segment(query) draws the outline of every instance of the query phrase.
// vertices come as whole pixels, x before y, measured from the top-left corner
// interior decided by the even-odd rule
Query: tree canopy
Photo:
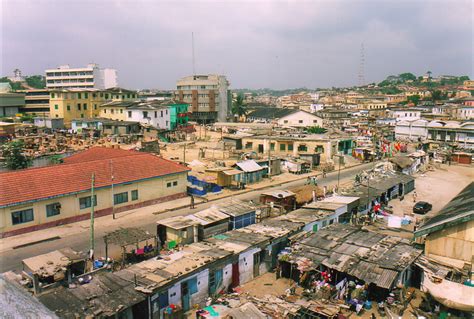
[[[236,98],[233,102],[231,112],[232,110],[232,114],[239,116],[239,117],[245,115],[247,112],[244,102],[244,98],[242,94],[238,94]]]
[[[12,141],[4,144],[1,148],[3,156],[5,159],[5,166],[10,169],[14,170],[27,168],[31,163],[31,159],[24,155],[24,142],[20,140]]]

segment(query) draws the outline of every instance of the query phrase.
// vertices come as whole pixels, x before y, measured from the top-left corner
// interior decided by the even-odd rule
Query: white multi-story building
[[[389,110],[389,117],[392,118],[396,119],[396,121],[412,121],[419,120],[421,117],[421,112],[420,110],[412,109],[393,109]]]
[[[83,68],[72,68],[68,65],[62,65],[55,69],[49,69],[45,71],[46,75],[46,87],[49,89],[58,89],[81,88],[110,89],[108,88],[118,87],[117,78],[117,71],[114,69],[102,69],[96,64],[90,64]]]
[[[224,122],[228,120],[230,113],[232,100],[229,88],[229,83],[225,76],[221,75],[191,75],[183,78],[177,81],[177,89],[175,92],[175,99],[189,104],[190,120],[202,122],[210,122],[219,121]]]
[[[170,130],[171,128],[171,120],[169,107],[165,104],[159,103],[159,101],[152,101],[154,102],[138,103],[127,108],[127,121],[133,121],[152,126],[156,128]]]

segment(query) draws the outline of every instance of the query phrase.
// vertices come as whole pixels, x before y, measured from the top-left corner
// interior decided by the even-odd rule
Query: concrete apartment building
[[[29,90],[17,91],[25,94],[25,104],[20,110],[21,113],[34,114],[44,116],[49,116],[50,108],[49,102],[50,100],[50,94],[48,90],[44,89],[33,89]]]
[[[230,114],[232,100],[229,88],[230,82],[222,75],[191,75],[183,78],[177,81],[177,89],[175,92],[175,100],[189,104],[190,120],[209,123],[218,121],[223,122],[227,121]]]
[[[86,219],[90,216],[91,205],[95,203],[95,216],[98,217],[122,211],[185,197],[188,168],[171,161],[147,153],[100,147],[95,147],[64,159],[64,164],[19,170],[15,171],[0,173],[0,238]],[[95,174],[94,201],[91,195],[91,175]],[[114,175],[113,181],[110,173],[113,168]]]
[[[91,63],[82,68],[72,68],[68,65],[62,65],[55,69],[48,69],[45,71],[46,75],[46,88],[51,89],[87,88],[104,89],[112,88],[118,86],[117,79],[117,72],[115,69],[101,68],[96,64]]]

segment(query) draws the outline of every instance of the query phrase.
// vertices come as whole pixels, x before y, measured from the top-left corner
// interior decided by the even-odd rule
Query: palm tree
[[[233,101],[232,108],[231,110],[234,115],[239,117],[244,116],[247,112],[246,108],[244,104],[244,98],[242,94],[238,94],[235,100]]]

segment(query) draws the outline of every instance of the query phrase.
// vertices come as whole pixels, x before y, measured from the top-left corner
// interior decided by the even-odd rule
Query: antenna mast
[[[360,57],[359,73],[358,78],[359,82],[359,86],[364,86],[365,84],[365,59],[364,44],[362,43],[361,42]]]
[[[193,75],[196,75],[195,66],[195,58],[194,41],[194,34],[192,31],[192,63],[193,71]]]

